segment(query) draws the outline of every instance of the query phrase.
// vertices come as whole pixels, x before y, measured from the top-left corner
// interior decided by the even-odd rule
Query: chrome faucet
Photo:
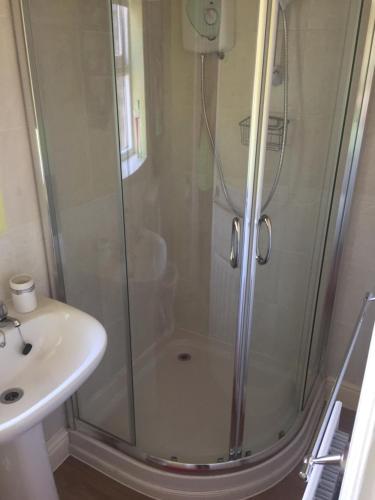
[[[0,325],[3,326],[12,326],[17,328],[21,326],[21,322],[17,319],[10,316],[8,316],[8,310],[6,305],[4,302],[0,301]]]
[[[21,323],[18,319],[8,316],[8,310],[6,304],[2,301],[0,301],[0,327],[12,326],[16,328],[21,339],[23,344],[21,353],[24,355],[28,355],[32,348],[32,344],[25,341],[22,334],[20,327],[21,327]],[[4,331],[0,329],[1,338],[0,343],[0,348],[4,348],[6,345],[6,337]]]

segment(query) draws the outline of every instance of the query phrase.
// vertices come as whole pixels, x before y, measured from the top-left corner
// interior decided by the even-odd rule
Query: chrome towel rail
[[[323,457],[317,457],[318,451],[320,447],[329,421],[336,401],[341,384],[343,380],[349,363],[363,324],[369,304],[375,300],[375,294],[369,292],[365,294],[352,337],[348,345],[344,358],[343,364],[339,372],[332,390],[328,401],[323,409],[312,443],[307,454],[304,459],[304,465],[299,475],[303,480],[308,481],[314,464],[331,463],[342,463],[345,458],[341,456]]]

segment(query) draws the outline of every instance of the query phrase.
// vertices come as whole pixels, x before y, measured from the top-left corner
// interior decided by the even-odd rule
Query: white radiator
[[[341,478],[341,474],[339,466],[331,465],[330,466],[317,464],[314,465],[302,500],[333,500],[337,498],[337,494],[340,484]],[[338,426],[342,407],[342,403],[337,401],[334,407],[329,421],[320,447],[316,456],[319,457],[343,452],[349,440],[349,436],[345,433],[338,431]]]

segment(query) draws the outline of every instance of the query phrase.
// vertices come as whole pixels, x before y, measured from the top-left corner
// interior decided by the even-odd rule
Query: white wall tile
[[[333,112],[337,90],[337,80],[340,68],[340,61],[342,57],[342,47],[343,33],[334,31],[324,32],[317,30],[310,30],[306,32],[304,54],[304,60],[302,80],[302,113],[310,116],[315,115],[326,115]],[[329,81],[327,77],[329,74]]]
[[[27,131],[25,126],[20,128],[0,131],[0,148],[1,156],[0,179],[0,185],[5,187],[2,191],[6,207],[7,221],[8,228],[12,228],[39,219],[39,211],[35,193],[33,172],[29,142]]]
[[[0,17],[9,17],[10,13],[10,4],[9,0],[0,0]]]
[[[304,30],[307,26],[310,2],[309,0],[293,0],[292,5],[287,10],[287,14],[288,28],[291,30]]]
[[[310,0],[308,19],[307,25],[308,29],[321,30],[327,30],[342,29],[346,26],[346,22],[350,3],[350,0]]]
[[[20,82],[17,64],[14,38],[12,28],[10,17],[0,17],[0,57],[1,67],[0,90],[0,130],[8,130],[24,126],[25,121],[23,105]]]

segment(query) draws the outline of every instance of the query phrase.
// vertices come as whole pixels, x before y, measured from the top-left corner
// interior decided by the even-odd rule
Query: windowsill
[[[135,153],[129,157],[121,161],[122,177],[124,179],[128,177],[134,173],[142,166],[146,159],[147,158],[142,158],[138,157]]]

